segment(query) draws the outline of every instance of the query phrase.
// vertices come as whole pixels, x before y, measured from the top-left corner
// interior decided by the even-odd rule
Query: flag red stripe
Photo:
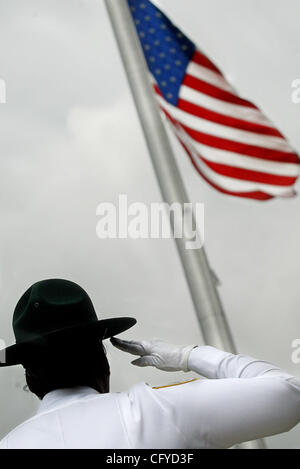
[[[283,163],[292,163],[299,164],[299,160],[297,154],[293,153],[284,152],[277,150],[260,147],[237,142],[207,134],[195,130],[175,121],[179,125],[183,128],[190,137],[196,141],[211,147],[233,152],[247,156],[251,156],[257,158],[270,161],[275,161]]]
[[[257,110],[257,107],[250,102],[241,98],[234,94],[219,88],[204,81],[190,75],[186,75],[183,80],[182,84],[191,88],[197,91],[223,101],[238,105],[252,108]]]
[[[162,110],[173,125],[182,127],[191,138],[196,141],[212,147],[227,151],[231,151],[242,155],[255,157],[260,159],[264,159],[270,161],[276,161],[282,163],[293,163],[299,165],[299,159],[297,154],[293,153],[288,153],[275,150],[272,150],[261,147],[256,147],[251,145],[241,144],[240,143],[216,137],[193,130],[174,119],[162,106]]]
[[[268,194],[261,191],[243,192],[235,192],[229,191],[216,184],[209,179],[200,169],[197,165],[192,156],[189,150],[182,140],[178,137],[179,141],[187,153],[193,165],[196,170],[207,183],[215,189],[224,194],[242,198],[252,199],[262,201],[266,201],[270,200],[274,198],[274,196]]]
[[[210,59],[197,50],[196,50],[191,60],[196,63],[209,69],[217,73],[223,77],[223,75],[222,73]]]
[[[266,126],[250,122],[240,119],[224,115],[207,109],[198,105],[192,103],[183,99],[179,99],[177,107],[182,110],[197,117],[211,121],[219,124],[254,133],[259,134],[279,137],[284,138],[282,134],[278,130],[273,127]]]
[[[207,166],[217,173],[221,175],[241,180],[279,186],[288,186],[292,185],[297,181],[297,177],[282,176],[255,171],[231,166],[213,162],[207,160],[200,155],[201,160],[205,162]]]

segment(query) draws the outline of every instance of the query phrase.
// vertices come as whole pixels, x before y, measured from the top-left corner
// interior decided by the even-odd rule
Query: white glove
[[[172,345],[164,341],[158,339],[154,339],[149,341],[128,341],[112,338],[111,342],[116,348],[129,353],[140,356],[141,357],[131,362],[133,365],[141,367],[152,366],[164,371],[182,371],[186,372],[189,371],[188,364],[188,360],[190,353],[195,346],[180,346]]]

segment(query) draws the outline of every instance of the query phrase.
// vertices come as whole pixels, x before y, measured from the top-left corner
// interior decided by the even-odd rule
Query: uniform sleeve
[[[238,443],[253,440],[288,431],[300,421],[300,384],[295,378],[269,363],[241,355],[234,355],[209,347],[198,347],[192,351],[189,360],[189,369],[210,379],[204,380],[200,379],[190,383],[154,390],[169,412],[175,427],[181,431],[183,442],[187,448],[228,448]]]

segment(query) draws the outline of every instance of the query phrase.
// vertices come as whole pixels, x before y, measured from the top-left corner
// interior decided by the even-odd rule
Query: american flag
[[[213,62],[180,30],[174,25],[164,13],[148,0],[127,0],[131,11],[145,56],[159,104],[197,171],[211,186],[223,193],[235,196],[260,200],[266,200],[276,197],[287,197],[295,195],[294,185],[299,174],[299,157],[280,132],[256,106],[238,95]]]

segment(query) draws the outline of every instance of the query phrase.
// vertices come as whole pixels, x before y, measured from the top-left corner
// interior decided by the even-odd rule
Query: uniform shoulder
[[[8,447],[8,444],[7,437],[4,437],[0,442],[0,450],[5,449],[9,448]]]
[[[28,426],[34,418],[32,418],[20,424],[10,431],[0,442],[0,449],[8,449],[9,447],[9,442],[11,438],[19,434],[20,430],[22,432],[26,431],[26,426]]]
[[[11,441],[16,437],[18,438],[19,434],[23,434],[22,435],[26,434],[31,427],[32,422],[37,421],[35,420],[39,419],[39,414],[37,414],[21,423],[11,430],[0,442],[0,449],[9,449]]]

